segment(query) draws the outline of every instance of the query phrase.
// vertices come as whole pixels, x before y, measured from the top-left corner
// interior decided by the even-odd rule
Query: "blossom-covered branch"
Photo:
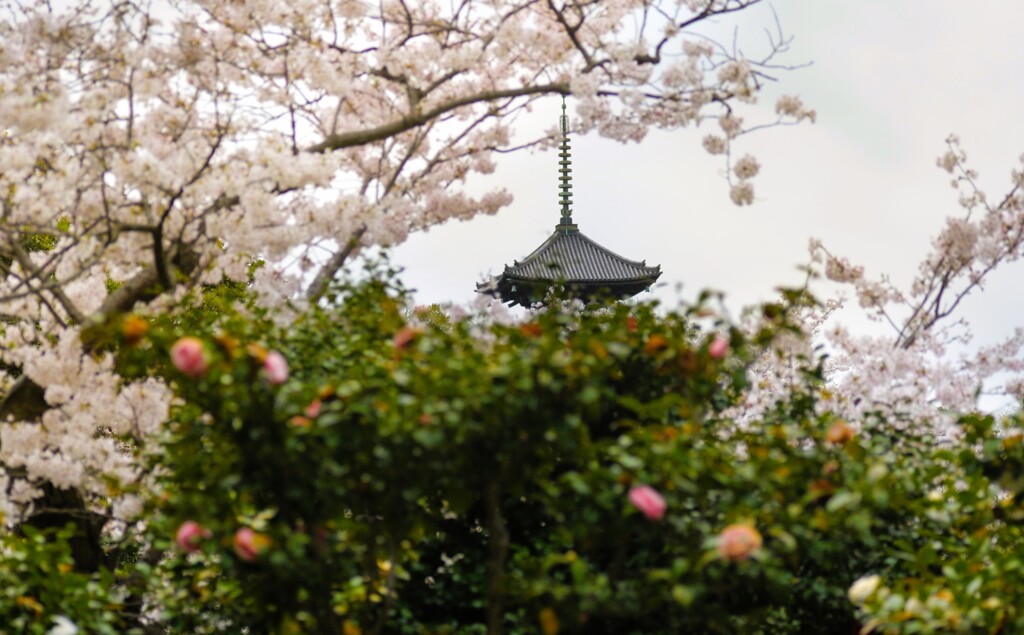
[[[977,184],[977,172],[968,166],[957,136],[947,138],[947,150],[936,163],[953,176],[952,185],[959,193],[960,215],[947,218],[944,227],[932,241],[932,251],[925,257],[908,289],[900,289],[886,276],[870,280],[862,267],[829,252],[819,241],[811,241],[811,255],[829,280],[852,287],[861,306],[870,317],[889,326],[891,335],[855,336],[840,326],[823,331],[833,357],[830,361],[836,395],[857,396],[857,401],[836,406],[855,417],[878,409],[919,421],[923,419],[949,424],[951,413],[975,409],[979,395],[984,393],[1023,397],[1024,337],[1019,329],[1000,342],[970,353],[954,352],[973,338],[968,324],[957,319],[956,312],[968,295],[981,289],[992,271],[1024,257],[1024,167],[1011,170],[1011,182],[1006,194],[993,201]]]

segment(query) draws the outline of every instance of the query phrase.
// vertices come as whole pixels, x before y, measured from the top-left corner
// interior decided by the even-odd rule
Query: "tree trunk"
[[[503,601],[505,582],[505,565],[509,544],[509,536],[505,520],[501,511],[501,491],[500,478],[494,477],[486,483],[484,500],[486,517],[486,527],[488,534],[487,587],[486,622],[488,635],[502,635]]]

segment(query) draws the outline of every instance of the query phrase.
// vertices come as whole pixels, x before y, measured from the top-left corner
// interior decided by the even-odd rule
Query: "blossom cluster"
[[[816,346],[821,346],[828,355],[825,366],[828,382],[820,397],[819,410],[835,412],[851,421],[862,422],[866,417],[880,415],[897,425],[925,427],[946,437],[957,434],[955,421],[958,414],[978,409],[980,396],[1002,396],[1018,401],[1024,396],[1024,331],[1017,329],[993,344],[974,346],[971,326],[958,318],[957,309],[968,295],[979,292],[991,271],[1024,257],[1024,187],[1020,170],[1012,170],[1010,188],[996,203],[977,186],[977,172],[966,165],[966,155],[955,136],[947,138],[947,151],[936,160],[940,168],[954,175],[953,185],[958,191],[962,214],[947,218],[941,231],[932,239],[932,251],[920,262],[917,275],[906,289],[898,287],[886,276],[868,277],[863,267],[829,252],[819,240],[810,241],[811,265],[829,281],[852,288],[860,307],[887,332],[858,335],[829,319],[844,303],[836,300],[799,315],[806,336],[781,339],[753,371],[757,382],[737,416],[755,417],[771,405],[795,381],[794,369],[807,366],[817,357]]]
[[[158,431],[167,418],[172,396],[170,389],[156,378],[127,382],[113,372],[111,356],[82,356],[79,335],[71,329],[61,332],[55,342],[13,349],[27,377],[45,389],[46,408],[39,421],[9,421],[0,426],[0,460],[7,469],[20,469],[19,478],[3,477],[7,497],[1,510],[10,524],[16,522],[32,509],[32,503],[41,493],[40,487],[47,483],[63,488],[77,488],[96,497],[108,497],[111,481],[126,485],[136,481],[139,475],[134,455],[124,444],[124,438],[144,439]],[[113,512],[120,518],[132,520],[140,509],[135,496],[127,495],[117,500]]]

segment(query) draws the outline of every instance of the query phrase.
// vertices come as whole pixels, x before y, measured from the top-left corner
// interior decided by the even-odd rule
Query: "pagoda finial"
[[[562,99],[562,114],[560,118],[560,130],[562,134],[562,139],[559,148],[560,166],[559,173],[560,189],[561,217],[560,225],[568,227],[573,225],[571,213],[571,167],[569,136],[569,121],[566,112],[565,95]]]

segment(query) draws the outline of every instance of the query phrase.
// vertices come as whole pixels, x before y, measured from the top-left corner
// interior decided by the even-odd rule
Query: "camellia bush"
[[[435,307],[414,309],[393,277],[373,275],[365,282],[333,288],[326,303],[278,327],[235,286],[212,288],[188,311],[157,316],[135,315],[94,326],[90,336],[117,351],[117,368],[124,377],[162,375],[177,395],[167,426],[153,444],[135,448],[145,465],[144,528],[110,537],[111,564],[56,585],[73,534],[65,529],[41,544],[34,529],[9,542],[1,574],[20,581],[6,592],[0,614],[7,623],[34,618],[38,633],[76,623],[84,631],[202,633],[712,633],[997,632],[1020,628],[1021,511],[1014,496],[1024,483],[1021,439],[984,416],[963,419],[964,439],[941,443],[925,434],[898,433],[881,417],[858,428],[818,408],[824,387],[820,359],[803,359],[803,381],[757,422],[738,422],[726,413],[746,396],[749,364],[780,337],[797,331],[790,318],[807,297],[791,291],[789,304],[764,305],[760,330],[747,334],[715,318],[703,304],[671,312],[643,303],[583,311],[557,303],[516,325],[449,316]]]

